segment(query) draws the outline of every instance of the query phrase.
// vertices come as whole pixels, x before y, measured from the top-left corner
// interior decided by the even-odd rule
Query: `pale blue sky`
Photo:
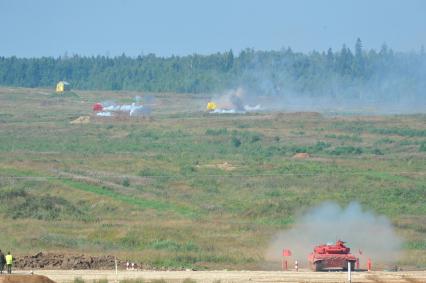
[[[426,45],[426,0],[300,0],[296,1],[262,0],[150,0],[68,0],[0,0],[0,56],[8,56],[15,55],[21,57],[57,56],[65,54],[102,55],[114,56],[123,53],[134,56],[139,54],[155,53],[163,56],[199,53],[204,54],[232,49],[236,52],[248,47],[263,50],[278,49],[289,46],[294,50],[306,52],[313,50],[340,49],[344,42],[352,48],[357,37],[361,38],[366,48],[379,48],[385,42],[394,49],[400,51],[419,50],[421,45]]]

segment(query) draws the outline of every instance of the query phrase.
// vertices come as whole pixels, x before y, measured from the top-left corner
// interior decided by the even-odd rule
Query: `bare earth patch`
[[[310,154],[308,153],[295,153],[297,154],[293,155],[293,158],[296,159],[305,159],[310,158]]]
[[[223,163],[212,164],[200,165],[197,167],[204,168],[215,168],[220,169],[226,171],[231,171],[237,169],[237,167],[227,162],[223,162]]]

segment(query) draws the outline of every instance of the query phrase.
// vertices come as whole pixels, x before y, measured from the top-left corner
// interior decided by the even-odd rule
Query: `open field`
[[[343,272],[316,272],[301,271],[297,272],[293,271],[282,272],[272,271],[121,271],[116,275],[114,271],[86,270],[52,271],[46,270],[35,272],[38,274],[47,276],[51,279],[59,283],[80,282],[115,282],[118,280],[131,283],[148,282],[165,282],[208,283],[219,282],[223,283],[240,282],[267,282],[300,283],[304,282],[315,283],[340,283],[347,282],[347,274]],[[426,271],[412,271],[410,272],[356,272],[352,273],[352,282],[361,283],[379,283],[383,282],[390,283],[418,283],[426,281]]]
[[[309,113],[255,113],[240,115],[210,115],[202,112],[208,97],[201,95],[169,94],[154,94],[152,116],[146,119],[110,118],[92,118],[88,124],[69,124],[81,115],[92,115],[91,106],[94,102],[109,100],[130,103],[136,94],[144,97],[149,94],[134,92],[104,92],[76,91],[79,97],[51,97],[51,90],[0,88],[0,201],[1,231],[8,237],[0,237],[0,249],[12,251],[17,257],[46,251],[72,254],[109,255],[142,263],[145,268],[249,269],[254,270],[279,269],[279,262],[266,265],[265,251],[276,232],[292,226],[297,215],[312,206],[329,200],[344,205],[356,200],[364,208],[389,217],[397,232],[404,240],[403,252],[397,264],[405,269],[426,269],[426,115],[394,116],[362,116]],[[307,151],[311,157],[296,159],[294,154]],[[187,276],[198,280],[197,271]],[[270,273],[273,280],[280,273]],[[224,275],[221,280],[235,280]]]

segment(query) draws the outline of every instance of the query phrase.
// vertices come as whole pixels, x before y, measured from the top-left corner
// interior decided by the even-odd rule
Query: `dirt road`
[[[36,270],[35,274],[45,275],[57,282],[72,282],[76,278],[81,278],[89,282],[93,280],[107,279],[111,282],[126,279],[143,279],[148,282],[157,279],[163,279],[168,282],[182,282],[184,279],[189,278],[201,283],[206,283],[219,282],[224,283],[233,282],[237,283],[242,282],[272,282],[276,283],[281,282],[285,283],[294,282],[300,283],[305,282],[316,283],[347,282],[347,274],[342,272],[315,272],[301,271],[297,272],[291,271],[284,272],[274,271],[125,271],[119,270],[117,276],[114,271],[102,270]],[[352,273],[352,282],[363,283],[379,282],[380,283],[394,283],[398,282],[403,283],[422,283],[426,282],[426,271],[406,271],[404,272],[358,272]],[[16,271],[20,273],[28,273],[28,271]]]

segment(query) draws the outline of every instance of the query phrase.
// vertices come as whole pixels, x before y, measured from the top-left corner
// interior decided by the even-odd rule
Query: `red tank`
[[[96,112],[100,112],[103,111],[103,105],[100,103],[96,103],[92,106],[92,110]]]
[[[309,254],[308,258],[311,268],[315,271],[319,271],[327,269],[340,269],[347,270],[349,261],[351,265],[351,270],[353,270],[357,259],[354,255],[350,254],[350,248],[344,246],[345,242],[339,240],[333,245],[320,245],[315,247],[313,252]]]

